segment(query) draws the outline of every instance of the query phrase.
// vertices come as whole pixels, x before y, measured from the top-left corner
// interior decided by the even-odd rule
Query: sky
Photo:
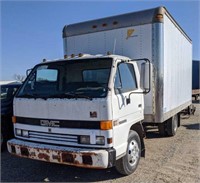
[[[13,80],[15,74],[26,75],[26,70],[32,68],[39,63],[45,58],[48,60],[60,58],[63,58],[63,49],[62,30],[65,25],[89,20],[131,12],[152,8],[160,6],[165,6],[170,13],[192,40],[193,44],[193,59],[200,60],[200,0],[169,0],[163,1],[157,0],[153,1],[149,0],[117,0],[109,1],[105,0],[99,1],[94,0],[86,1],[69,1],[65,0],[59,1],[50,0],[46,1],[36,1],[0,0],[0,70],[0,80]]]

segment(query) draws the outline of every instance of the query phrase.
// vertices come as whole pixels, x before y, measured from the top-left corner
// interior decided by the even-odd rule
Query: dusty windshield
[[[17,97],[32,98],[84,98],[89,99],[106,97],[108,89],[108,84],[112,62],[112,59],[108,58],[104,59],[94,59],[76,60],[55,62],[44,64],[39,65],[32,71],[27,80],[19,92],[18,91]]]

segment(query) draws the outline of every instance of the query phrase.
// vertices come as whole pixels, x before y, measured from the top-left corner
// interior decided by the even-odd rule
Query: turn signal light
[[[107,138],[107,144],[112,144],[113,140],[112,138]]]
[[[106,121],[101,121],[100,124],[100,129],[103,130],[108,130],[112,129],[112,121],[110,120]]]
[[[15,123],[16,123],[16,116],[12,116],[12,122]]]

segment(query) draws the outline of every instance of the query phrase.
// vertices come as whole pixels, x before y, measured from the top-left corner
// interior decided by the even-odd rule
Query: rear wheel
[[[162,136],[166,136],[167,135],[166,126],[166,122],[162,122],[164,123],[159,123],[158,126],[159,134]]]
[[[174,136],[176,133],[178,128],[179,122],[178,123],[179,119],[178,121],[178,115],[177,114],[167,120],[167,134],[170,136]]]
[[[134,131],[131,130],[129,133],[128,142],[126,153],[126,155],[118,160],[116,162],[116,170],[121,174],[125,175],[129,175],[135,171],[138,165],[141,155],[141,144],[139,135]]]

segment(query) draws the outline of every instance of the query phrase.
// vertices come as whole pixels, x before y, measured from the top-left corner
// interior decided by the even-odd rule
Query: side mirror
[[[140,69],[140,86],[143,91],[141,92],[133,92],[129,93],[129,95],[126,100],[126,103],[129,104],[130,104],[131,100],[130,99],[130,95],[133,94],[146,94],[150,92],[151,88],[151,72],[152,64],[149,59],[145,58],[141,58],[143,59],[134,59],[129,61],[143,62],[139,65]]]
[[[151,67],[150,62],[145,62],[141,64],[141,74],[140,72],[141,76],[140,85],[143,90],[144,95],[145,94],[149,93],[150,89],[151,73],[150,75],[151,71]]]
[[[26,75],[28,76],[32,70],[33,69],[30,69],[26,70]]]

